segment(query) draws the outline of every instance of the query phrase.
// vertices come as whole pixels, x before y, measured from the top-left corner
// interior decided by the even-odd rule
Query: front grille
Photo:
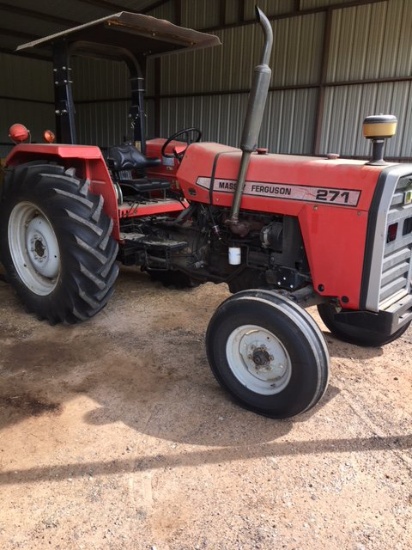
[[[412,242],[412,204],[404,204],[407,190],[412,186],[412,176],[409,175],[398,179],[396,185],[389,208],[386,224],[386,243],[384,247],[379,293],[379,310],[386,309],[394,302],[411,291],[411,264]]]

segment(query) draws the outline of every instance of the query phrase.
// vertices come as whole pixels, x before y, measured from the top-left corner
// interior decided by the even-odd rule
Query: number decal
[[[324,189],[318,189],[316,195],[316,200],[321,201],[327,201],[328,199],[328,190]]]
[[[333,189],[318,189],[316,193],[316,201],[333,202],[341,204],[348,204],[349,200],[349,191],[344,191]]]

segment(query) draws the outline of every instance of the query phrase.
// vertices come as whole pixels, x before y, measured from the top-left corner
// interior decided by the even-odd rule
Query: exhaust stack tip
[[[372,160],[366,164],[370,165],[384,165],[386,164],[383,158],[383,149],[386,139],[393,137],[396,133],[397,119],[394,115],[375,115],[366,117],[363,122],[363,134],[366,139],[370,139],[372,142]]]

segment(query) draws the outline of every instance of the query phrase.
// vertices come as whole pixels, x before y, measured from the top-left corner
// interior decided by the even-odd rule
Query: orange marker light
[[[14,143],[20,143],[27,140],[28,139],[30,135],[30,131],[23,125],[18,123],[12,125],[9,129],[9,136]]]
[[[43,134],[43,138],[46,143],[54,143],[56,138],[54,133],[50,130],[45,130]]]

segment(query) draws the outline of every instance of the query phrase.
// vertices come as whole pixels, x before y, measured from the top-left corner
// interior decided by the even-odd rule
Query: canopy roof
[[[195,49],[218,45],[220,41],[217,36],[174,25],[168,21],[155,18],[151,16],[123,11],[109,16],[68,29],[58,33],[23,44],[17,47],[17,51],[33,48],[44,47],[49,48],[51,53],[52,46],[56,41],[66,40],[69,46],[74,45],[78,51],[78,44],[83,49],[88,50],[87,44],[93,44],[97,45],[96,51],[110,53],[111,48],[127,50],[137,57],[156,56],[185,49]]]

